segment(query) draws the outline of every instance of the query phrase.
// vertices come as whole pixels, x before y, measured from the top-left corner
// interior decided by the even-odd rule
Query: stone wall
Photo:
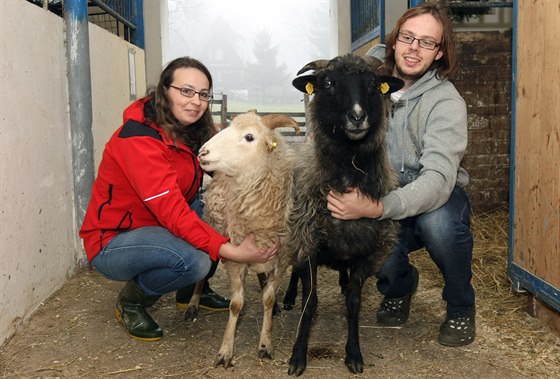
[[[512,104],[511,95],[512,73],[512,30],[505,32],[460,32],[456,34],[458,49],[459,71],[452,80],[468,105],[469,143],[466,156],[462,163],[469,173],[471,180],[468,190],[472,200],[474,212],[485,212],[508,206],[510,181],[510,140]]]

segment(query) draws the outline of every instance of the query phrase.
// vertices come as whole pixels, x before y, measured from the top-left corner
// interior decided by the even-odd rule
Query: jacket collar
[[[137,100],[131,104],[124,110],[123,115],[123,124],[128,120],[133,120],[149,126],[157,131],[161,136],[163,141],[166,145],[190,152],[194,154],[186,145],[179,141],[175,142],[170,139],[159,125],[154,122],[148,123],[144,115],[144,107],[147,102],[152,98],[150,97],[144,97],[144,98]]]

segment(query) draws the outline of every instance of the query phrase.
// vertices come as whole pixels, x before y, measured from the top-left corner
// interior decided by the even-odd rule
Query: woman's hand
[[[362,218],[378,218],[382,216],[384,208],[382,202],[379,200],[373,200],[364,195],[357,188],[348,188],[348,192],[342,193],[331,191],[330,190],[327,196],[327,208],[331,213],[332,217],[343,220],[354,220]]]
[[[255,238],[253,233],[250,233],[242,242],[239,246],[236,246],[231,243],[227,243],[222,245],[219,250],[219,256],[227,260],[230,260],[241,263],[255,262],[256,263],[263,263],[273,259],[280,245],[279,239],[273,246],[271,246],[264,248],[260,248],[256,246],[254,240]]]

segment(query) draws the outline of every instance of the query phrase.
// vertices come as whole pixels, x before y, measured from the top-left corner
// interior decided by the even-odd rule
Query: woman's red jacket
[[[124,124],[115,132],[106,145],[93,188],[90,202],[79,234],[83,241],[87,257],[90,262],[117,233],[146,226],[162,226],[178,237],[183,239],[195,247],[208,253],[213,260],[217,260],[219,247],[229,240],[199,218],[197,214],[189,207],[189,203],[197,194],[202,182],[203,172],[196,156],[188,147],[180,143],[174,143],[166,137],[161,128],[155,124],[146,125],[143,110],[146,99],[141,99],[131,104],[123,113]]]

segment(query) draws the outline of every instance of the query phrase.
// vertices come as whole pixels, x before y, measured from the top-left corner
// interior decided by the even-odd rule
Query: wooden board
[[[547,283],[556,288],[560,288],[560,114],[560,50],[557,46],[560,42],[560,0],[532,1],[524,0],[518,2],[517,80],[516,84],[515,147],[514,208],[513,262]]]

